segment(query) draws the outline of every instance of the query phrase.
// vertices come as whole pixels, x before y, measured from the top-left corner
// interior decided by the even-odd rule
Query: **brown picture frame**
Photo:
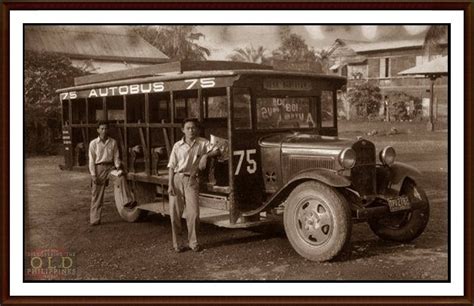
[[[1,303],[5,305],[20,304],[50,305],[55,304],[206,304],[380,304],[386,305],[435,304],[473,305],[472,261],[473,257],[473,200],[472,196],[473,158],[473,127],[474,103],[472,94],[473,74],[473,29],[473,3],[468,0],[463,0],[459,2],[440,2],[436,1],[408,2],[352,2],[348,3],[336,2],[221,2],[143,2],[139,3],[119,2],[98,2],[72,3],[49,1],[5,1],[1,3],[2,31],[1,49],[2,53],[2,82],[1,142],[1,163],[2,181],[0,194],[2,203],[0,212],[2,241],[1,246]],[[10,210],[9,193],[10,185],[9,176],[10,149],[9,144],[12,134],[9,126],[10,120],[16,119],[10,117],[9,100],[9,51],[10,41],[9,30],[10,12],[14,10],[46,10],[44,9],[65,10],[88,9],[157,9],[161,10],[178,9],[205,9],[214,10],[218,9],[231,10],[239,9],[292,10],[296,9],[317,10],[401,10],[460,10],[464,12],[465,23],[464,28],[465,58],[464,79],[465,89],[464,94],[465,124],[464,135],[465,155],[464,184],[465,191],[464,214],[464,296],[425,296],[421,297],[405,296],[349,296],[277,297],[234,296],[224,297],[213,296],[199,297],[180,297],[176,296],[158,297],[102,297],[98,296],[76,297],[11,296],[9,283],[10,275],[9,263],[10,259],[10,238],[9,220]]]

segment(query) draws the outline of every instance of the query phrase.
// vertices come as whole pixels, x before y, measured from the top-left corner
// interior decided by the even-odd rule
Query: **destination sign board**
[[[314,89],[310,80],[294,79],[284,79],[270,78],[266,78],[268,79],[264,79],[263,85],[265,89],[270,90],[283,90],[300,91],[304,90],[306,91]]]

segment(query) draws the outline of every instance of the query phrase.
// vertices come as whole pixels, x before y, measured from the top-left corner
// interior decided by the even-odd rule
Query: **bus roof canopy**
[[[341,83],[345,83],[346,78],[334,75],[328,75],[304,71],[296,71],[276,70],[271,66],[252,63],[221,61],[201,61],[199,62],[171,62],[148,66],[93,75],[89,75],[75,78],[75,86],[57,90],[58,93],[74,90],[82,90],[101,87],[112,86],[117,86],[132,83],[141,83],[157,81],[186,79],[187,78],[212,77],[226,77],[240,75],[256,75],[279,76],[312,77],[318,77],[324,79],[332,79]]]

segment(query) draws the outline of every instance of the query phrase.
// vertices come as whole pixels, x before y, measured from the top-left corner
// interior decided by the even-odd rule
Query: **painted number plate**
[[[406,210],[411,208],[410,202],[407,196],[401,196],[399,197],[388,199],[388,201],[390,212],[394,212],[399,211]]]

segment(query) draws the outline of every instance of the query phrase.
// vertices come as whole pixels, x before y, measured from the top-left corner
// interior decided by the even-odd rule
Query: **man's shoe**
[[[136,207],[137,206],[137,202],[135,201],[131,201],[133,202],[130,202],[124,205],[125,208],[132,209]]]
[[[90,226],[96,226],[100,225],[100,221],[92,223],[90,223]]]
[[[174,248],[174,251],[177,253],[181,253],[185,251],[186,249],[185,247],[179,246],[181,247]]]
[[[203,250],[201,246],[200,247],[199,245],[190,249],[194,252],[201,252]]]

